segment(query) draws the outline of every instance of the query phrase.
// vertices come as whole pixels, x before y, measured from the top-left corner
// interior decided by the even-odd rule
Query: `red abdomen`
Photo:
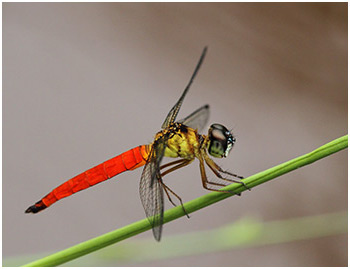
[[[125,171],[135,169],[141,166],[145,165],[149,152],[149,145],[142,145],[129,150],[84,172],[67,181],[53,190],[38,202],[27,209],[24,213],[36,213],[48,207],[57,201],[68,196],[97,184],[115,176]]]

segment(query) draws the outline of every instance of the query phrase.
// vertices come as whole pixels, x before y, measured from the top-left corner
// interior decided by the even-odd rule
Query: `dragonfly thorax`
[[[169,157],[177,158],[178,157],[186,159],[192,159],[196,156],[199,151],[200,143],[199,139],[201,135],[198,135],[197,131],[183,124],[176,122],[171,125],[166,129],[160,132],[156,135],[156,139],[165,136],[169,137],[167,141],[164,156]]]
[[[220,124],[212,124],[209,129],[208,134],[209,142],[207,145],[207,147],[209,154],[213,156],[218,158],[227,157],[233,146],[236,141],[235,137],[232,134],[227,128]]]

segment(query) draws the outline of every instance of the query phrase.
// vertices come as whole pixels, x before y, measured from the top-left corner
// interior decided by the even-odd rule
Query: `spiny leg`
[[[240,176],[236,174],[230,173],[232,172],[222,170],[219,166],[220,169],[218,170],[222,173],[227,174],[234,177],[241,179],[245,179],[244,178],[243,176]]]
[[[181,159],[171,162],[168,163],[160,166],[159,169],[161,170],[167,167],[177,164],[181,163],[185,160],[184,159]]]
[[[177,206],[172,200],[168,192],[167,186],[162,182],[162,185],[164,189],[169,201],[170,201],[175,208]]]
[[[237,193],[233,191],[227,190],[228,191],[221,190],[219,189],[227,186],[228,186],[227,184],[223,184],[211,181],[207,178],[205,179],[207,179],[206,183],[207,183],[206,187],[203,188],[206,188],[208,190],[220,192],[223,192],[233,194],[240,196],[241,196],[241,193]],[[209,187],[208,184],[213,185]]]
[[[202,156],[199,156],[200,168],[202,183],[203,187],[208,190],[213,191],[225,193],[240,195],[240,193],[235,193],[234,191],[226,190],[215,189],[214,187],[209,187],[208,184],[217,185],[215,186],[225,187],[226,185],[208,181],[205,170],[204,163]]]
[[[242,185],[247,189],[250,190],[250,188],[243,182],[238,180],[230,179],[223,177],[219,172],[227,174],[238,178],[243,179],[243,177],[239,176],[236,175],[229,172],[227,172],[223,170],[211,159],[205,154],[202,155],[204,155],[204,159],[206,163],[216,176],[221,179],[226,181],[234,183],[238,183]]]
[[[163,172],[162,173],[161,175],[162,177],[167,174],[185,166],[189,164],[194,160],[192,159],[181,159],[176,161],[175,161],[161,166],[160,169],[162,169],[169,166],[177,164],[177,165]]]
[[[245,178],[244,177],[224,170],[210,158],[207,154],[203,154],[204,156],[204,158],[208,165],[209,165],[209,163],[217,170],[222,173],[227,174],[234,177],[241,179]]]
[[[162,182],[162,184],[167,195],[170,202],[176,207],[177,205],[172,201],[168,192],[169,191],[179,200],[181,205],[184,212],[187,217],[187,218],[191,218],[190,217],[186,211],[183,205],[182,199],[173,191],[166,185]]]
[[[185,166],[189,164],[194,160],[192,159],[180,159],[161,166],[160,169],[171,166],[176,164],[177,165],[161,173],[161,177],[162,177],[167,174]],[[166,185],[162,182],[162,184],[169,200],[174,206],[177,206],[172,200],[168,192],[169,191],[170,192],[179,200],[183,210],[187,217],[189,218],[189,216],[185,209],[183,205],[182,199],[173,191]]]

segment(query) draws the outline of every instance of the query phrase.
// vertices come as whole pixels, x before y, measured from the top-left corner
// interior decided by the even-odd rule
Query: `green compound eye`
[[[219,141],[215,140],[214,139],[211,143],[211,145],[209,151],[210,155],[211,155],[217,158],[222,158],[225,152],[225,150],[223,146]]]
[[[209,129],[208,134],[209,138],[208,151],[211,156],[218,158],[227,157],[233,146],[236,140],[233,136],[232,134],[227,128],[220,124],[212,124]]]

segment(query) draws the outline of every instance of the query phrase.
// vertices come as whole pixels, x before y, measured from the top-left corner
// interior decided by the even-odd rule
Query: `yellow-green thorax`
[[[167,134],[171,134],[167,142],[164,154],[165,157],[169,157],[176,158],[178,157],[186,159],[192,159],[199,155],[200,140],[201,136],[196,132],[198,131],[186,126],[179,123],[175,123],[168,128],[161,131],[156,134],[155,139],[156,140],[161,137]]]

